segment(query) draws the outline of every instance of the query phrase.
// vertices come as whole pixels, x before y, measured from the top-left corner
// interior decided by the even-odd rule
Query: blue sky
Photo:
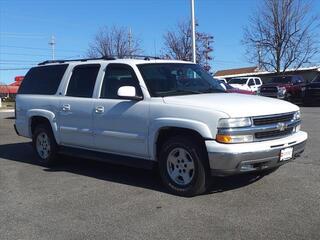
[[[25,74],[27,70],[1,70],[2,69],[27,68],[41,61],[51,58],[51,51],[48,43],[53,33],[56,39],[56,58],[71,58],[85,55],[89,44],[100,27],[114,25],[131,27],[134,34],[138,36],[141,41],[145,54],[154,55],[155,47],[158,54],[162,48],[163,34],[166,30],[171,29],[179,22],[190,17],[190,0],[86,0],[55,0],[50,1],[46,0],[0,0],[0,78],[0,82],[12,82],[15,76]],[[212,66],[213,70],[249,66],[241,41],[243,34],[243,27],[248,24],[249,17],[255,10],[259,4],[260,0],[195,0],[196,14],[199,24],[199,31],[207,32],[213,35],[215,40]],[[315,1],[315,11],[320,12],[320,1]]]

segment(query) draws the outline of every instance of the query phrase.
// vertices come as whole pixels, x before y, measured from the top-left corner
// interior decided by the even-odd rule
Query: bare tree
[[[289,68],[298,68],[311,62],[313,58],[318,52],[314,28],[319,27],[318,16],[311,16],[311,4],[300,0],[264,0],[263,4],[251,19],[250,25],[246,27],[244,32],[243,43],[247,45],[248,58],[258,63],[259,67],[268,70],[278,72],[276,73],[284,72]]]
[[[185,21],[177,24],[176,28],[172,30],[167,31],[164,35],[164,44],[163,53],[166,58],[192,61],[192,40],[191,25],[189,21]],[[213,36],[206,33],[198,32],[197,30],[196,35],[196,48],[197,62],[203,65],[208,72],[210,69],[210,65],[209,63],[212,59],[211,54],[213,50],[210,45],[213,43]]]
[[[114,56],[120,57],[121,58],[125,56],[129,56],[141,53],[140,42],[131,32],[131,30],[124,27],[118,27],[114,26],[110,28],[106,27],[102,27],[95,36],[94,40],[89,46],[87,55],[90,57]]]

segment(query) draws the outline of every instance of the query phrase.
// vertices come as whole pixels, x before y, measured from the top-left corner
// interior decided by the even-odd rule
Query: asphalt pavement
[[[0,240],[27,239],[72,239],[76,240],[87,239],[230,239],[320,239],[320,108],[302,108],[303,120],[303,129],[309,133],[309,139],[304,155],[269,174],[254,174],[212,179],[213,183],[209,193],[204,195],[191,198],[177,197],[166,192],[156,172],[124,167],[83,159],[68,157],[61,157],[61,163],[55,168],[44,168],[34,163],[35,156],[30,145],[30,140],[16,135],[13,128],[12,113],[0,113]]]

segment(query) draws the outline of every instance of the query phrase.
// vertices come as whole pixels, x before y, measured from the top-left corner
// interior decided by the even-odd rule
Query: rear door
[[[99,72],[100,66],[99,64],[87,64],[85,65],[77,65],[73,70],[65,94],[60,98],[59,121],[59,128],[61,141],[63,145],[68,145],[77,147],[94,148],[93,139],[93,129],[92,125],[93,105],[93,101],[92,97],[96,80]]]
[[[135,73],[131,66],[124,64],[108,64],[102,84],[101,89],[100,97],[94,101],[94,112],[93,123],[95,135],[94,138],[95,147],[99,150],[114,153],[139,157],[147,157],[148,155],[147,141],[148,131],[148,121],[149,105],[148,101],[142,100],[141,101],[121,98],[117,95],[118,89],[122,86],[131,86],[135,87],[137,95],[143,97],[139,82]]]

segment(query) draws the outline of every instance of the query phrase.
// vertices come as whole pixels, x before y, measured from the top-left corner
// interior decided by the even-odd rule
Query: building
[[[217,71],[214,75],[217,78],[224,78],[228,80],[235,77],[239,77],[256,76],[260,77],[264,83],[266,83],[272,79],[275,75],[277,75],[275,72],[259,71],[258,67],[252,66],[254,67],[247,67],[243,68],[231,69]],[[317,77],[320,73],[320,66],[313,66],[315,67],[311,67],[299,68],[294,70],[290,69],[285,72],[286,75],[300,75],[308,82],[310,82]]]
[[[15,97],[15,96],[17,93],[22,81],[24,77],[25,76],[17,76],[16,78],[15,76],[15,81],[12,83],[8,85],[0,85],[0,97]]]

